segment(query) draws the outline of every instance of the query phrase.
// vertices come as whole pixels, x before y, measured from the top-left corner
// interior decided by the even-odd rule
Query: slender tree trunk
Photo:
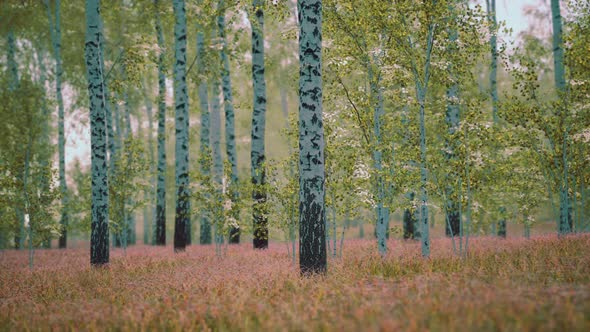
[[[120,123],[118,122],[115,124],[115,120],[113,118],[113,106],[111,102],[107,81],[109,77],[105,76],[103,85],[104,85],[105,107],[107,138],[107,147],[109,152],[108,159],[109,168],[108,171],[108,184],[112,186],[112,182],[117,173],[116,167],[117,167],[118,150],[120,149],[120,143],[118,135],[115,132],[115,126],[116,124],[118,130],[120,130]],[[105,71],[104,60],[105,56],[104,43],[101,43],[100,48],[100,65]],[[113,232],[113,246],[121,246],[120,235]],[[118,120],[118,111],[116,105],[114,109],[115,113],[115,116]],[[111,209],[112,209],[117,205],[112,202],[108,202]],[[110,199],[112,200],[112,195]]]
[[[9,90],[14,91],[18,86],[19,79],[18,76],[18,66],[15,58],[16,48],[16,43],[13,30],[11,29],[8,33],[7,41],[8,47],[8,52],[7,57],[9,76]],[[18,223],[19,227],[16,231],[14,240],[15,248],[20,249],[24,249],[24,242],[26,237],[24,223],[24,213],[22,207],[17,205],[15,209],[15,213]],[[22,175],[18,176],[22,179]]]
[[[300,0],[298,2],[300,34],[299,39],[300,74],[299,85],[300,98],[299,103],[299,167],[300,181],[299,198],[300,250],[300,269],[302,274],[317,273],[325,273],[327,268],[327,256],[325,238],[325,165],[322,105],[322,65],[321,61],[322,21],[322,0]]]
[[[147,190],[142,193],[145,204],[143,208],[143,215],[142,219],[143,223],[143,240],[147,240],[148,236],[146,233],[146,229],[149,229],[149,226],[146,227],[146,221],[149,219],[148,214],[149,199],[147,196]],[[136,134],[136,138],[143,141],[146,137],[144,135],[142,125],[142,117],[138,115],[137,118],[137,124],[138,122]],[[135,245],[137,240],[137,218],[135,215],[134,226],[134,233],[132,237],[133,243],[131,243]],[[152,165],[151,164],[148,156],[148,164]],[[144,245],[147,241],[143,242]],[[149,151],[145,151],[148,153],[149,155]]]
[[[151,190],[146,190],[145,194],[147,201],[146,209],[144,212],[144,244],[152,243],[151,239],[155,236],[150,236],[150,231],[154,229],[155,213],[155,207],[154,205],[155,191],[152,189],[156,187],[157,179],[155,175],[155,162],[153,138],[153,107],[152,102],[149,97],[149,90],[145,92],[146,105],[146,109],[148,125],[147,139],[148,141],[148,152],[150,167],[150,176],[152,184]]]
[[[410,208],[405,208],[403,216],[403,239],[412,239],[416,240],[421,238],[420,226],[417,212]],[[415,197],[415,192],[410,192],[406,194],[409,201],[413,202]]]
[[[158,114],[157,153],[158,157],[157,172],[156,207],[156,218],[155,237],[154,241],[156,245],[166,245],[166,151],[166,106],[165,102],[166,98],[165,73],[165,46],[159,12],[160,9],[158,0],[154,0],[155,7],[157,40],[160,51],[158,59],[158,85],[159,89],[158,100]]]
[[[55,0],[55,19],[54,24],[49,5],[46,1],[46,5],[48,12],[48,18],[50,22],[50,33],[53,45],[54,55],[56,66],[55,70],[56,88],[56,97],[58,105],[58,143],[59,165],[59,179],[62,196],[62,207],[60,224],[61,228],[61,234],[59,240],[59,248],[66,248],[67,244],[67,230],[69,218],[67,209],[68,201],[68,194],[66,178],[65,159],[65,141],[64,108],[61,84],[63,72],[61,54],[61,45],[60,0]]]
[[[562,19],[560,11],[560,5],[559,0],[551,0],[552,21],[553,31],[553,44],[554,66],[554,75],[555,85],[558,93],[564,93],[566,88],[563,45],[562,26]]]
[[[51,141],[50,132],[50,113],[47,104],[47,100],[45,87],[46,83],[46,73],[47,73],[44,61],[44,50],[39,49],[36,54],[39,65],[39,71],[40,73],[39,82],[43,89],[42,108],[43,122],[41,137],[41,141],[47,144]],[[39,154],[39,160],[41,167],[41,172],[39,179],[41,195],[46,195],[50,190],[51,174],[50,170],[51,160],[51,148],[44,148]],[[49,236],[43,240],[43,248],[49,249],[51,246],[51,237]],[[1,244],[0,240],[0,248],[2,248]]]
[[[446,217],[448,221],[445,226],[445,235],[451,237],[458,236],[460,231],[461,217],[461,211],[458,211],[460,205],[453,201],[447,201],[447,206]]]
[[[14,33],[12,29],[9,29],[7,37],[7,49],[8,47],[7,56],[7,61],[9,81],[9,90],[13,91],[17,88],[19,80],[18,73],[18,67],[15,56],[16,50],[16,43]]]
[[[498,102],[497,79],[497,60],[498,56],[497,45],[497,30],[496,7],[496,0],[486,0],[488,19],[491,26],[490,48],[491,54],[490,77],[489,76],[492,101],[492,112],[494,125],[498,127]],[[498,221],[497,230],[497,236],[504,238],[506,237],[506,222],[505,218]],[[505,207],[500,207],[501,212],[505,211]]]
[[[332,210],[332,222],[333,232],[332,236],[333,244],[333,257],[336,258],[337,256],[337,217],[336,210],[334,207]]]
[[[224,167],[221,148],[221,106],[220,101],[221,79],[223,79],[223,66],[219,73],[220,77],[214,74],[212,79],[211,86],[212,90],[210,95],[211,99],[210,104],[211,104],[210,125],[213,168],[213,179],[216,196],[223,200],[223,185]],[[222,252],[221,248],[224,242],[223,231],[225,221],[223,201],[219,202],[215,201],[212,222],[216,255],[221,258]],[[215,36],[214,28],[211,35]],[[216,60],[218,55],[214,50]],[[219,31],[217,36],[220,36]]]
[[[190,202],[188,169],[189,155],[189,139],[188,134],[189,124],[188,99],[186,81],[186,22],[185,5],[184,0],[174,0],[173,3],[175,18],[175,27],[174,31],[175,39],[174,86],[176,118],[175,119],[176,133],[175,156],[175,177],[177,193],[176,200],[176,209],[174,243],[174,248],[175,252],[184,251],[186,246],[187,238],[186,228],[190,222]]]
[[[461,212],[459,209],[459,204],[452,197],[455,193],[456,188],[449,184],[446,189],[447,202],[446,203],[446,212],[448,221],[445,227],[445,232],[446,236],[458,236],[461,223]],[[449,128],[449,132],[452,136],[459,127],[459,109],[458,105],[449,103],[447,106],[447,113],[446,118]],[[451,142],[447,142],[447,151],[445,157],[448,160],[452,160],[456,158],[454,150],[455,145]],[[449,99],[456,98],[456,92],[457,86],[455,85],[446,92]],[[458,175],[455,171],[448,175],[454,178],[447,180],[452,182]]]
[[[383,256],[387,253],[387,245],[386,238],[387,226],[385,216],[385,208],[383,204],[385,195],[384,183],[382,173],[381,129],[381,118],[383,114],[383,101],[380,83],[381,78],[379,71],[374,78],[373,65],[368,62],[367,66],[369,77],[371,102],[373,105],[373,137],[374,143],[373,152],[373,156],[376,192],[376,233],[379,253]]]
[[[388,184],[387,195],[388,197],[392,197],[396,194],[393,181],[396,175],[395,172],[395,143],[393,139],[391,141],[391,149],[389,167],[389,173],[390,179]],[[386,231],[386,237],[389,241],[390,235],[390,219],[392,211],[389,206],[385,208]],[[348,223],[348,219],[347,220]]]
[[[215,78],[212,83],[211,99],[211,139],[213,163],[213,179],[217,193],[221,198],[222,194],[222,180],[224,172],[223,167],[223,162],[221,150],[221,126],[220,103],[219,95],[220,91],[220,86],[219,79]],[[212,219],[214,228],[215,244],[219,254],[219,247],[223,239],[221,232],[224,223],[223,214],[223,204],[215,201],[215,211],[213,211],[214,218]]]
[[[25,161],[23,173],[23,197],[25,208],[24,207],[25,215],[25,222],[28,223],[27,227],[29,231],[28,233],[29,255],[29,268],[33,270],[33,257],[34,253],[33,248],[33,221],[31,217],[29,200],[28,197],[28,181],[30,173],[30,164],[32,145],[35,138],[33,133],[29,127],[29,139],[26,150],[25,155]],[[21,234],[25,235],[24,230]],[[23,223],[23,227],[26,225]]]
[[[221,75],[223,86],[224,109],[225,115],[225,131],[226,151],[228,160],[231,166],[230,182],[229,189],[231,193],[231,197],[232,203],[236,204],[239,198],[238,183],[237,153],[235,139],[235,126],[233,102],[229,59],[227,53],[227,44],[225,34],[225,0],[219,0],[218,8],[220,12],[217,21],[219,37],[222,41],[223,45],[221,52],[221,58],[223,67]],[[240,242],[240,228],[232,226],[230,230],[229,238],[229,242],[236,244]],[[239,217],[239,211],[235,209],[232,217],[238,222]]]
[[[420,100],[420,144],[421,166],[421,211],[420,215],[421,233],[421,240],[422,254],[425,258],[430,256],[430,243],[428,221],[428,200],[426,187],[427,183],[426,156],[426,142],[425,119],[425,103],[428,85],[430,62],[430,57],[433,41],[433,33],[434,27],[432,24],[429,30],[429,36],[427,50],[427,55],[425,69],[425,77]]]
[[[578,202],[577,200],[576,189],[577,183],[575,176],[572,175],[572,187],[574,192],[573,195],[573,202],[571,202],[571,206],[573,210],[572,219],[572,225],[571,232],[576,234],[579,230],[579,220],[578,222],[579,216]]]
[[[124,202],[127,201],[122,197],[118,197],[119,202],[111,202],[113,205],[113,209],[118,209],[118,214],[122,219],[120,220],[122,224],[120,229],[113,234],[114,240],[113,247],[124,247],[126,236],[126,220],[125,206]],[[114,143],[116,153],[115,158],[120,158],[124,150],[123,142],[124,132],[123,121],[121,118],[121,114],[120,105],[116,105],[113,110],[115,112],[111,115],[114,117],[115,128],[114,133]],[[115,163],[115,169],[110,173],[115,174],[123,170],[116,169],[116,160]],[[117,99],[121,99],[120,95],[117,95]],[[122,176],[119,173],[118,176]]]
[[[498,223],[497,234],[497,236],[502,238],[506,238],[507,234],[507,226],[505,217],[502,217]],[[503,206],[501,207],[500,208],[500,213],[504,213],[506,210],[507,209]]]
[[[136,220],[134,211],[128,211],[127,209],[134,205],[133,197],[127,197],[124,204],[125,218],[124,222],[125,224],[125,248],[129,245],[135,245],[136,241]],[[125,89],[123,97],[124,101],[124,115],[125,119],[124,144],[129,144],[129,140],[133,138],[133,133],[131,123],[131,107],[128,93]],[[128,157],[127,162],[131,162],[130,159],[131,152],[127,146],[126,151]],[[126,70],[124,65],[120,68],[122,68],[123,75],[126,80],[125,74]]]
[[[588,223],[586,217],[586,192],[585,181],[584,177],[581,177],[580,191],[581,193],[581,204],[580,219],[579,228],[580,232],[586,232],[589,230],[587,229]]]
[[[469,239],[471,222],[472,216],[471,212],[472,202],[471,181],[470,176],[470,162],[469,158],[470,152],[468,148],[468,130],[466,125],[464,128],[465,146],[467,147],[465,165],[465,179],[467,183],[467,201],[466,216],[465,229],[463,223],[461,223],[461,241],[463,241],[463,236],[465,236],[465,247],[464,256],[467,253],[469,244]],[[505,236],[505,229],[504,231],[504,238]],[[462,242],[459,244],[462,245]],[[504,225],[505,228],[505,222]]]
[[[295,206],[289,206],[288,217],[289,237],[292,247],[292,254],[293,264],[297,263],[296,262],[296,235],[295,224],[296,226],[295,217],[296,215]],[[280,86],[281,107],[285,122],[285,128],[288,129],[289,127],[289,117],[287,92],[282,83]],[[294,162],[290,157],[289,164],[289,176],[292,180],[295,176],[295,166]],[[288,154],[291,156],[293,155],[293,150],[290,137],[287,135]],[[293,199],[297,199],[299,194],[295,193]]]
[[[419,237],[418,221],[414,210],[407,207],[404,211],[402,223],[403,233],[403,239],[418,239]],[[406,128],[404,132],[403,145],[408,146],[410,134],[408,127],[409,127],[409,122],[408,115],[409,109],[408,105],[404,105],[402,112],[401,122],[403,128]],[[415,192],[411,191],[404,194],[409,201],[413,201],[415,196]],[[412,167],[415,165],[415,161],[410,161],[409,163]]]
[[[562,19],[560,11],[560,5],[559,0],[551,0],[552,21],[553,31],[553,45],[554,67],[554,77],[556,89],[560,99],[565,98],[566,86],[565,76],[564,57],[562,30]],[[563,176],[561,180],[560,197],[560,218],[558,232],[561,235],[570,233],[572,229],[571,220],[571,210],[569,202],[568,174],[567,144],[568,136],[566,120],[567,112],[564,105],[561,104],[559,114],[563,128],[562,158],[563,168]]]
[[[498,105],[497,78],[497,61],[498,57],[497,44],[497,33],[496,4],[496,0],[487,0],[487,4],[488,18],[490,22],[492,30],[490,41],[491,59],[490,82],[492,101],[493,119],[495,125],[498,121]]]
[[[264,59],[264,20],[263,9],[264,1],[260,0],[253,0],[253,5],[255,9],[255,18],[251,20],[252,24],[252,64],[253,86],[254,93],[253,98],[253,111],[251,141],[251,172],[252,184],[254,185],[253,194],[254,205],[253,208],[253,247],[256,249],[266,249],[268,246],[268,234],[267,217],[265,211],[265,207],[267,196],[265,185],[265,145],[266,89]]]
[[[421,204],[420,215],[421,237],[421,244],[422,254],[425,258],[430,256],[430,244],[428,222],[428,199],[426,186],[427,186],[426,151],[425,109],[425,105],[427,94],[428,83],[430,74],[430,58],[433,46],[434,30],[434,25],[432,22],[429,27],[427,38],[426,60],[424,67],[424,78],[422,83],[418,76],[417,69],[414,64],[414,71],[416,83],[416,91],[420,109],[419,115],[420,133],[420,170],[421,186],[420,191]]]
[[[87,25],[85,47],[85,56],[87,67],[87,74],[89,94],[91,137],[91,164],[92,194],[91,235],[91,254],[90,261],[92,265],[100,265],[109,263],[109,233],[108,226],[109,214],[107,164],[106,120],[103,70],[100,60],[102,37],[99,0],[86,0],[86,19]]]
[[[201,158],[200,171],[203,176],[208,178],[211,172],[210,164],[206,156],[211,156],[210,137],[210,116],[208,96],[208,85],[204,76],[206,71],[204,59],[205,55],[204,34],[201,27],[199,25],[197,35],[197,64],[201,80],[198,87],[198,92],[201,112],[200,117],[201,122],[200,135],[200,152]],[[212,244],[211,229],[210,211],[200,210],[200,244]]]
[[[460,232],[461,218],[461,211],[459,211],[459,205],[454,197],[459,196],[452,184],[457,179],[458,175],[456,171],[452,169],[451,173],[446,175],[448,184],[445,189],[446,193],[446,217],[448,221],[445,228],[445,235],[451,237],[458,236]],[[449,135],[454,135],[460,124],[460,108],[458,102],[458,85],[455,81],[447,90],[447,105],[445,119],[448,129]],[[446,147],[445,158],[449,162],[456,159],[455,148],[457,146],[456,142],[450,141],[445,142]],[[449,51],[453,52],[457,52],[457,45],[458,33],[455,29],[449,32]],[[454,68],[449,64],[450,76],[455,77]]]
[[[406,239],[416,239],[416,230],[415,230],[417,222],[417,219],[415,215],[411,209],[406,209],[404,210],[403,219],[403,238]]]

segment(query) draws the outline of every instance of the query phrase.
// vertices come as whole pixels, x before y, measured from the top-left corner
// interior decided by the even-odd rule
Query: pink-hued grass
[[[7,251],[0,253],[0,330],[161,330],[184,331],[192,330],[303,331],[319,330],[448,331],[590,331],[590,235],[578,235],[560,239],[555,236],[544,236],[531,239],[477,237],[470,240],[469,254],[465,259],[454,255],[450,239],[432,240],[432,258],[422,259],[418,242],[389,240],[390,253],[384,258],[379,257],[373,240],[346,240],[342,258],[330,258],[328,276],[300,277],[297,266],[293,266],[284,244],[272,243],[267,251],[254,251],[249,244],[228,247],[224,258],[217,258],[213,246],[190,246],[185,253],[174,254],[171,247],[136,246],[128,249],[125,256],[121,249],[111,250],[111,263],[106,268],[90,268],[88,249],[36,250],[34,271],[28,270],[27,252]]]

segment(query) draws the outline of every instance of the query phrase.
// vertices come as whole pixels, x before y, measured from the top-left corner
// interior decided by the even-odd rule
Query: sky
[[[507,26],[508,27],[513,29],[513,38],[519,32],[527,29],[528,25],[528,21],[524,14],[524,8],[527,6],[537,6],[544,0],[496,0],[496,9],[498,21],[505,21]],[[485,8],[485,0],[481,1],[484,10]]]
[[[512,28],[513,32],[511,36],[500,36],[507,42],[512,41],[517,37],[518,33],[527,29],[529,23],[527,18],[524,13],[524,8],[539,6],[542,2],[546,2],[550,0],[496,0],[496,4],[497,18],[498,22],[504,21],[507,28]],[[90,143],[89,128],[87,125],[83,128],[72,129],[72,123],[79,121],[72,116],[66,117],[67,138],[66,151],[66,164],[68,168],[72,166],[72,162],[78,158],[83,166],[89,166],[90,162]],[[485,0],[478,0],[484,10],[486,5]]]

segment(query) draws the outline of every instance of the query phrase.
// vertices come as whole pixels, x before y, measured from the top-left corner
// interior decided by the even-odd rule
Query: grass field
[[[377,255],[374,240],[346,240],[342,258],[330,258],[327,277],[302,278],[291,261],[284,244],[271,244],[270,250],[255,252],[247,244],[229,247],[223,258],[217,258],[212,246],[192,246],[183,254],[173,254],[171,247],[134,246],[125,253],[119,249],[111,251],[111,264],[105,268],[90,268],[88,249],[37,250],[35,270],[28,270],[27,253],[9,250],[0,253],[0,330],[22,331],[31,330],[236,330],[355,331],[362,330],[399,331],[590,331],[590,235],[578,235],[560,239],[555,236],[539,236],[529,240],[518,238],[501,239],[482,237],[471,239],[468,258],[453,256],[451,242],[447,239],[432,240],[433,256],[429,259],[420,258],[418,242],[393,240],[389,242],[390,254],[382,259]]]

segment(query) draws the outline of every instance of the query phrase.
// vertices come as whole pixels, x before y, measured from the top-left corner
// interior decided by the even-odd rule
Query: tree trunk
[[[222,40],[223,46],[221,53],[221,58],[223,67],[221,75],[223,86],[224,109],[225,115],[225,129],[226,151],[228,160],[231,166],[230,183],[229,188],[233,205],[239,200],[238,181],[237,155],[235,139],[235,126],[233,102],[229,59],[227,55],[227,44],[225,34],[225,0],[220,0],[218,6],[220,13],[217,20],[219,38]],[[240,241],[240,228],[232,226],[229,235],[229,242],[237,245]],[[232,216],[237,223],[239,217],[239,212],[236,208]]]
[[[188,134],[189,124],[188,99],[186,81],[186,22],[185,5],[184,0],[174,0],[173,3],[175,18],[175,26],[174,30],[175,42],[174,83],[175,105],[176,114],[175,119],[176,132],[175,157],[175,179],[177,192],[176,201],[175,231],[174,236],[174,248],[175,252],[184,251],[187,243],[187,234],[186,229],[190,221],[190,202],[188,170],[189,154],[189,139]]]
[[[459,209],[459,204],[454,201],[447,201],[447,206],[446,217],[447,221],[445,224],[445,232],[446,236],[452,237],[459,236],[461,224],[461,212]]]
[[[403,219],[403,238],[406,239],[416,239],[416,229],[417,219],[415,215],[411,209],[406,209],[404,210]]]
[[[28,233],[29,255],[29,268],[32,269],[33,267],[33,224],[34,220],[32,220],[30,210],[30,206],[28,196],[28,181],[30,173],[30,169],[31,149],[33,142],[35,138],[31,128],[29,128],[28,142],[25,154],[25,160],[23,174],[23,197],[25,208],[24,208],[27,227],[29,231]],[[23,230],[21,234],[25,235],[25,230]],[[23,223],[23,227],[26,225]]]
[[[149,97],[149,90],[145,92],[145,99],[148,127],[147,133],[149,162],[150,166],[150,177],[152,185],[150,189],[146,190],[144,193],[147,203],[144,212],[144,224],[143,243],[147,244],[151,243],[150,231],[154,228],[153,223],[155,217],[154,210],[154,188],[156,184],[156,179],[154,175],[154,168],[155,162],[153,140],[153,107],[152,102]]]
[[[458,202],[456,200],[455,196],[459,196],[460,188],[456,188],[452,185],[458,177],[457,171],[452,167],[450,173],[446,175],[447,184],[445,190],[446,202],[444,202],[446,206],[446,220],[445,235],[450,237],[459,236],[461,224],[461,213]],[[458,98],[459,87],[456,81],[446,90],[447,100],[445,119],[448,129],[448,134],[452,136],[458,130],[460,123],[460,110]],[[458,144],[453,141],[448,140],[445,142],[446,150],[444,156],[449,163],[457,158],[455,152],[455,148]],[[457,47],[458,32],[454,29],[449,32],[448,52],[458,52]],[[448,70],[452,78],[455,78],[455,70],[452,64],[448,64]]]
[[[418,220],[416,217],[416,212],[409,208],[404,210],[403,219],[403,239],[418,239],[420,234],[418,224]],[[409,122],[408,115],[409,109],[408,105],[404,105],[402,110],[402,114],[401,123],[403,128],[406,128],[403,139],[404,145],[408,146],[409,136],[410,138],[409,126]],[[411,201],[413,201],[415,196],[415,192],[411,191],[404,195]],[[415,161],[409,161],[409,165],[413,167],[415,165]]]
[[[291,205],[288,210],[289,241],[291,242],[292,248],[292,254],[293,264],[297,263],[296,262],[296,235],[295,224],[296,226],[295,218],[296,214],[294,205]],[[282,83],[280,86],[281,107],[285,122],[285,129],[289,129],[289,113],[288,108],[287,91]],[[294,160],[290,157],[289,160],[289,177],[294,179],[295,175],[295,167]],[[289,135],[287,135],[287,140],[288,150],[289,156],[293,155],[293,150],[291,140]],[[298,193],[294,193],[293,199],[297,199]]]
[[[19,83],[18,72],[18,65],[15,58],[16,49],[14,33],[12,29],[8,33],[7,41],[8,45],[8,53],[7,57],[9,76],[9,90],[13,91],[17,88]],[[26,238],[24,222],[24,215],[23,208],[17,205],[15,209],[15,213],[18,223],[18,228],[15,233],[14,243],[16,249],[24,250],[25,238]],[[17,176],[23,181],[22,180],[22,175]]]
[[[377,77],[374,77],[373,68],[372,64],[368,63],[367,68],[369,77],[371,102],[373,106],[373,140],[374,145],[372,158],[373,157],[376,192],[376,214],[377,218],[376,223],[376,234],[379,252],[383,257],[387,252],[387,245],[386,238],[387,226],[385,208],[383,204],[385,193],[384,183],[382,173],[381,129],[381,118],[383,114],[383,100],[380,85],[380,73],[377,73]]]
[[[201,124],[200,133],[200,152],[201,158],[200,171],[203,176],[207,178],[210,174],[211,171],[209,162],[205,156],[211,157],[210,138],[210,116],[208,96],[208,85],[204,76],[205,70],[204,58],[205,54],[204,38],[204,34],[202,30],[197,32],[197,64],[201,81],[198,87],[198,92],[200,104],[201,114],[200,120]],[[210,211],[200,210],[200,244],[212,244],[211,230]]]
[[[498,105],[497,78],[497,60],[498,56],[497,45],[497,37],[496,0],[487,0],[487,4],[488,18],[492,27],[492,31],[490,39],[491,61],[490,80],[490,84],[492,100],[493,118],[494,124],[497,124],[498,120]]]
[[[115,124],[114,122],[118,120],[118,113],[117,106],[114,107],[115,114],[113,114],[113,109],[108,88],[108,77],[105,76],[103,86],[104,86],[105,106],[107,139],[108,157],[108,163],[109,167],[107,177],[108,175],[108,183],[112,185],[112,180],[117,173],[116,169],[117,165],[118,152],[120,149],[120,139],[115,130],[115,126],[120,131],[120,121]],[[105,53],[104,48],[104,43],[101,43],[100,48],[100,65],[103,70],[106,70],[104,64]],[[121,246],[120,235],[117,233],[113,232],[113,246]],[[114,204],[110,203],[110,209],[114,208]],[[114,115],[117,120],[113,119]],[[110,200],[114,199],[111,196]]]
[[[421,208],[420,215],[422,254],[425,257],[429,257],[430,253],[430,247],[428,221],[428,209],[427,204],[428,200],[426,187],[427,181],[426,161],[425,116],[424,112],[425,104],[424,106],[426,91],[423,91],[420,100],[420,148],[421,162],[420,166],[421,190]]]
[[[102,42],[102,35],[99,0],[86,0],[86,19],[87,25],[85,47],[85,58],[87,66],[87,74],[89,94],[91,137],[91,164],[92,194],[91,235],[91,254],[90,261],[92,265],[100,265],[109,263],[109,235],[108,224],[109,220],[108,201],[108,179],[107,175],[108,169],[106,156],[107,156],[105,99],[104,92],[103,70],[100,60],[100,46]]]
[[[554,67],[554,77],[556,89],[560,99],[565,97],[566,88],[563,45],[562,26],[559,0],[551,0],[552,23],[553,29],[553,45]],[[560,197],[560,218],[558,232],[560,235],[569,234],[572,230],[572,226],[571,209],[569,201],[568,175],[567,142],[568,138],[567,125],[565,122],[567,115],[567,111],[564,105],[561,105],[559,113],[562,125],[566,128],[562,128],[564,133],[562,146],[563,162],[563,176],[561,180]]]
[[[251,138],[251,173],[252,183],[254,187],[252,197],[254,201],[253,212],[253,247],[256,249],[266,249],[268,246],[268,234],[267,217],[265,211],[265,207],[267,196],[265,185],[265,136],[266,90],[264,58],[264,20],[263,9],[264,1],[260,0],[253,0],[253,4],[255,11],[255,19],[251,19],[252,25],[252,53],[253,97],[253,112]]]
[[[299,89],[300,96],[299,105],[299,167],[300,179],[299,202],[300,242],[300,269],[302,274],[319,273],[325,273],[327,268],[327,257],[325,238],[325,177],[323,121],[322,116],[322,68],[321,64],[322,18],[322,0],[298,0],[300,34],[299,45],[300,70]]]
[[[506,221],[506,220],[503,216],[500,221],[498,223],[497,236],[502,238],[506,238],[507,234],[507,231],[506,226],[507,228]],[[501,207],[501,213],[505,212],[505,207]]]
[[[142,197],[144,204],[142,214],[143,232],[142,236],[143,240],[147,240],[148,235],[146,233],[146,229],[149,229],[150,226],[146,227],[146,220],[149,220],[148,213],[149,199],[147,196],[147,191],[143,190]],[[143,131],[142,124],[142,117],[138,115],[137,118],[137,124],[138,122],[136,134],[137,139],[143,142],[146,138]],[[137,238],[137,217],[136,215],[135,226],[135,241]],[[143,154],[149,154],[148,148]],[[147,160],[148,165],[150,165],[149,156]],[[141,243],[146,244],[146,241]],[[149,175],[149,170],[148,173]],[[140,213],[135,213],[138,214]]]
[[[421,186],[420,190],[421,206],[420,215],[421,237],[421,244],[422,254],[425,258],[430,256],[430,246],[428,222],[428,199],[426,185],[427,187],[426,153],[426,141],[425,118],[425,107],[430,71],[430,59],[433,46],[434,30],[434,24],[431,23],[428,30],[427,40],[426,59],[424,69],[424,79],[422,84],[418,78],[416,68],[414,68],[416,84],[417,99],[420,107],[419,117],[420,133],[420,172]]]
[[[7,63],[9,75],[9,89],[12,91],[16,89],[18,85],[19,80],[18,75],[18,66],[15,57],[16,50],[15,39],[14,33],[12,29],[8,31],[7,42],[8,49],[7,56]]]
[[[61,54],[61,34],[60,11],[60,0],[55,0],[55,24],[51,33],[52,40],[56,65],[55,71],[56,87],[56,97],[58,105],[58,143],[59,165],[59,179],[62,196],[62,207],[60,224],[61,226],[61,234],[59,240],[59,248],[66,248],[67,244],[67,230],[69,218],[67,209],[68,201],[68,194],[66,178],[65,159],[65,143],[64,108],[61,84],[63,72]],[[51,12],[47,12],[51,23]]]
[[[490,77],[489,76],[492,101],[492,112],[494,125],[498,126],[498,105],[497,78],[497,60],[498,56],[497,45],[497,29],[496,8],[496,4],[495,0],[486,0],[488,19],[491,26],[490,48],[491,54]],[[498,221],[497,230],[497,236],[505,238],[506,236],[506,219],[502,219]],[[501,210],[506,208],[500,207]]]
[[[42,109],[42,113],[44,121],[42,128],[41,139],[42,142],[47,142],[46,144],[51,141],[50,132],[50,113],[47,104],[47,99],[45,87],[46,83],[46,73],[47,73],[44,61],[44,50],[38,50],[36,54],[39,65],[39,82],[43,90]],[[43,149],[39,154],[39,160],[41,167],[41,172],[39,179],[41,195],[48,193],[50,189],[51,175],[50,168],[52,156],[51,151],[53,150],[44,147]],[[51,247],[51,238],[50,235],[48,237],[44,238],[42,247],[48,249]],[[1,244],[0,240],[0,248],[2,248]]]
[[[124,207],[125,211],[125,247],[129,245],[135,245],[136,241],[136,220],[134,211],[127,211],[128,208],[134,205],[133,197],[127,197],[125,201]],[[124,114],[125,118],[125,127],[124,140],[125,144],[128,144],[130,139],[134,137],[131,124],[131,107],[128,93],[125,89],[123,100],[124,98],[125,112]],[[126,69],[124,65],[121,66],[123,72],[124,78]],[[127,146],[126,148],[128,156],[130,156],[131,152]],[[130,163],[130,157],[128,157],[126,162]]]
[[[165,101],[166,97],[165,74],[165,46],[159,12],[160,9],[158,0],[154,0],[155,7],[156,25],[157,41],[160,50],[158,60],[158,85],[159,89],[158,102],[158,132],[157,153],[158,157],[157,172],[156,207],[156,218],[155,237],[154,241],[156,245],[165,245],[166,243],[166,149],[166,106]]]
[[[219,95],[220,89],[220,84],[218,79],[213,79],[211,95],[211,140],[213,163],[213,179],[217,193],[222,198],[222,180],[224,172],[223,161],[221,151],[221,126],[220,103]],[[222,243],[220,243],[223,239],[221,231],[224,223],[223,214],[223,202],[215,202],[215,211],[213,211],[213,216],[212,223],[214,227],[214,233],[216,248]]]
[[[121,114],[120,105],[117,104],[113,109],[114,113],[112,115],[114,118],[115,127],[113,135],[114,135],[114,143],[116,153],[115,158],[120,158],[120,155],[124,149],[123,144],[124,130],[123,125],[123,121],[121,118]],[[111,202],[113,205],[113,209],[119,209],[117,214],[121,217],[122,227],[118,231],[113,233],[114,241],[113,247],[123,247],[125,243],[126,236],[122,235],[126,232],[126,220],[125,207],[123,203],[125,201],[124,199],[119,202]],[[118,170],[116,168],[112,170],[112,174],[117,174]],[[117,99],[120,99],[120,95],[117,95]],[[115,167],[117,166],[115,162]]]

